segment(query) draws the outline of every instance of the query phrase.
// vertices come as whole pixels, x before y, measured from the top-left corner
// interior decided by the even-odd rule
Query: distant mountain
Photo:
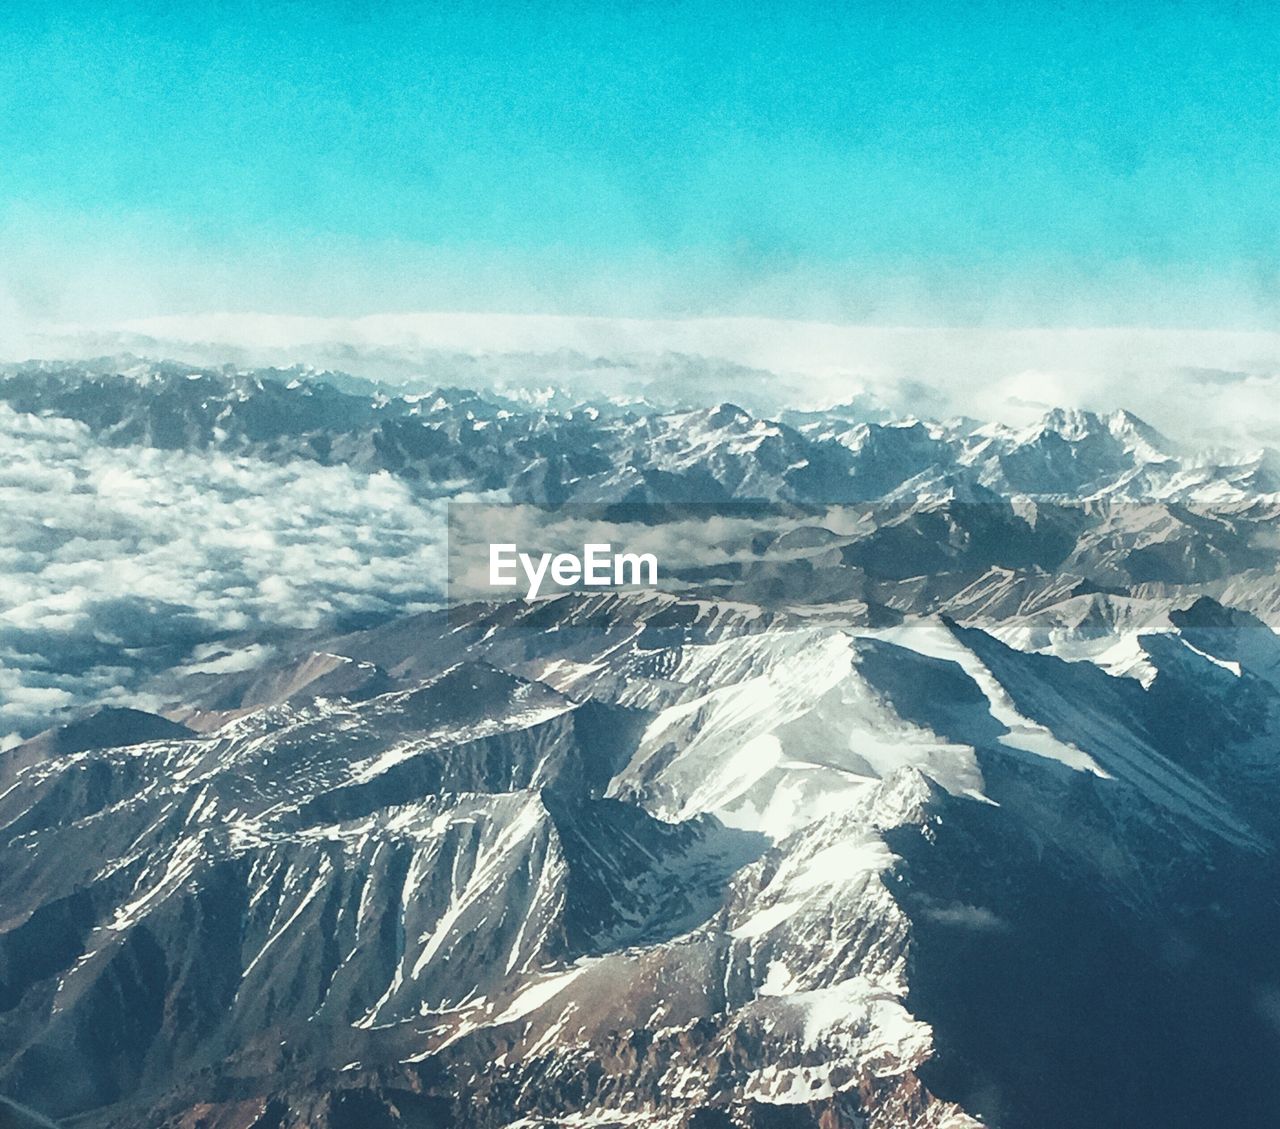
[[[777,420],[759,418],[730,403],[676,411],[628,399],[573,403],[556,396],[521,400],[445,386],[422,394],[391,395],[348,377],[305,370],[204,370],[167,363],[133,362],[121,374],[78,365],[10,366],[0,377],[0,399],[19,411],[61,416],[84,423],[100,443],[184,450],[214,449],[276,461],[298,459],[392,472],[428,494],[451,494],[463,490],[506,490],[515,501],[706,501],[758,499],[838,503],[935,495],[972,497],[979,488],[1007,496],[1177,501],[1221,505],[1280,495],[1280,463],[1274,453],[1216,454],[1184,450],[1129,413],[1050,412],[1034,427],[1016,429],[961,420],[939,423],[891,421],[855,405],[827,412],[785,413]]]

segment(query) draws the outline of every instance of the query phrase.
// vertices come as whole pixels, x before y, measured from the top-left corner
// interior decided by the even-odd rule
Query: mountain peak
[[[194,736],[193,732],[184,726],[155,714],[133,708],[102,706],[73,721],[47,729],[15,749],[25,754],[36,753],[52,756],[63,756],[95,749],[126,746],[154,740],[181,740]]]
[[[1103,423],[1095,412],[1083,409],[1059,407],[1048,410],[1034,429],[1041,434],[1048,431],[1055,432],[1070,441],[1079,441],[1097,433]]]

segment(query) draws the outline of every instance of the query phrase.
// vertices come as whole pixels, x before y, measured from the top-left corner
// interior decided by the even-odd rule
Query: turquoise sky
[[[341,314],[407,308],[470,308],[647,314],[759,313],[924,322],[1274,324],[1280,275],[1280,16],[1265,4],[911,4],[443,4],[13,3],[0,16],[0,274],[10,308],[35,316],[69,316],[92,306],[115,315],[213,307]]]

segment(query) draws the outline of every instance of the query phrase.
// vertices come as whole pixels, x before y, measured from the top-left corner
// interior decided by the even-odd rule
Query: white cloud
[[[950,905],[929,907],[925,912],[926,916],[939,923],[977,932],[1002,932],[1009,928],[1008,923],[987,908],[960,903],[954,903]]]
[[[1047,405],[1108,410],[1127,407],[1177,438],[1238,444],[1280,443],[1280,412],[1273,406],[1280,365],[1280,332],[1129,327],[1089,328],[949,328],[842,324],[750,317],[659,319],[475,313],[403,313],[347,318],[234,313],[150,317],[100,326],[48,326],[4,347],[29,355],[81,357],[125,349],[200,363],[276,364],[315,363],[378,378],[402,378],[438,369],[441,351],[477,355],[578,353],[587,358],[651,358],[673,353],[716,358],[757,369],[760,387],[738,386],[746,401],[796,407],[825,406],[867,391],[900,413],[963,414],[1014,424],[1026,423]],[[565,374],[566,382],[585,394],[600,392],[608,374],[591,366]],[[622,374],[628,379],[644,379],[633,365]],[[1232,378],[1228,385],[1204,377],[1214,373]]]
[[[208,452],[194,453],[98,447],[83,427],[70,421],[23,415],[0,403],[0,731],[29,730],[59,709],[105,699],[129,699],[149,661],[169,666],[187,656],[195,645],[240,631],[316,627],[343,613],[390,611],[437,599],[443,587],[443,503],[418,500],[394,477],[302,462],[280,465]]]

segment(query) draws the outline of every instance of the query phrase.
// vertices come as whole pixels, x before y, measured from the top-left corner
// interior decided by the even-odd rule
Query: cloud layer
[[[29,734],[61,710],[96,702],[139,702],[136,691],[149,671],[182,662],[201,644],[238,634],[315,627],[345,616],[383,613],[436,600],[443,586],[443,504],[422,502],[390,475],[305,463],[278,465],[223,455],[98,447],[83,427],[70,421],[19,414],[0,403],[0,741]]]
[[[230,313],[152,318],[97,327],[46,327],[0,342],[6,355],[81,358],[124,351],[203,364],[230,362],[247,366],[308,363],[378,379],[408,382],[512,383],[523,377],[589,396],[643,390],[648,369],[653,380],[671,380],[670,357],[700,358],[707,373],[723,361],[752,370],[735,375],[735,398],[764,413],[783,407],[825,407],[865,392],[897,413],[939,418],[959,414],[1020,425],[1055,407],[1134,411],[1167,434],[1194,442],[1248,447],[1280,444],[1280,333],[1260,330],[1204,330],[1161,328],[956,328],[848,325],[762,318],[645,319],[470,313],[413,313],[337,318]],[[695,370],[680,365],[690,397],[725,398],[717,381],[702,390]]]

